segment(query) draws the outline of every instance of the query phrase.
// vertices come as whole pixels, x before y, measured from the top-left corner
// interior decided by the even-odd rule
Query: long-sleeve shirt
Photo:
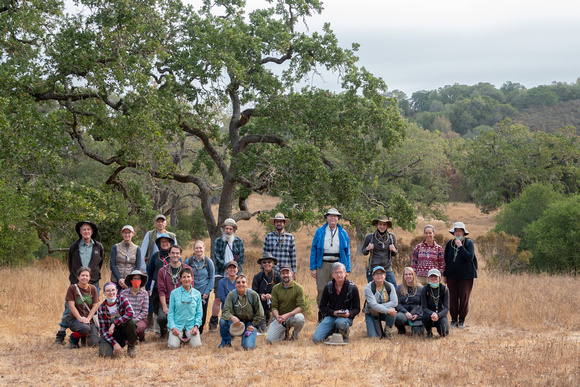
[[[445,270],[445,261],[442,247],[435,242],[431,245],[427,245],[424,241],[415,246],[412,256],[411,266],[415,271],[418,276],[427,277],[429,270],[434,268],[439,270],[443,274]]]
[[[329,223],[325,223],[322,227],[318,228],[313,239],[312,243],[310,261],[310,270],[316,270],[321,267],[324,254],[324,245],[326,233],[326,229]],[[339,240],[339,262],[344,264],[348,273],[351,271],[351,261],[349,237],[346,231],[339,225],[337,224]]]
[[[135,296],[131,291],[131,287],[129,287],[121,291],[121,295],[122,295],[128,300],[132,307],[135,315],[133,319],[137,322],[146,319],[147,317],[149,306],[149,295],[145,289],[141,288],[139,292]]]
[[[122,295],[116,295],[116,312],[111,315],[106,300],[98,307],[98,314],[99,326],[101,337],[114,346],[117,342],[109,332],[109,330],[112,324],[116,326],[123,324],[133,318],[134,318],[134,312],[132,307],[128,300]]]
[[[387,314],[388,310],[396,307],[398,303],[397,293],[395,287],[385,280],[381,289],[377,288],[373,291],[376,286],[375,282],[372,281],[366,285],[364,291],[364,295],[367,302],[367,306],[365,313],[373,315],[383,314]]]
[[[215,274],[219,276],[224,276],[225,271],[227,262],[226,263],[225,257],[226,249],[230,249],[233,256],[234,261],[238,263],[239,274],[243,274],[242,266],[245,261],[245,253],[243,240],[236,236],[231,246],[220,237],[215,240],[214,245],[214,257],[213,255],[215,266]]]
[[[349,299],[347,300],[349,285],[350,281],[346,279],[339,293],[337,295],[335,279],[331,281],[332,292],[328,292],[328,285],[324,288],[320,302],[319,309],[323,312],[325,316],[334,316],[334,311],[346,309],[349,310],[350,318],[353,319],[360,313],[360,298],[358,289],[354,283]]]
[[[429,285],[424,286],[421,291],[421,304],[424,316],[426,315],[430,316],[434,313],[437,313],[438,317],[442,318],[447,316],[449,309],[449,292],[446,286],[441,283],[438,288],[434,289]]]
[[[173,290],[181,286],[181,282],[180,278],[179,273],[183,268],[190,267],[183,262],[175,279],[170,273],[171,265],[166,265],[160,269],[158,274],[157,281],[157,288],[159,297],[165,297],[168,301]]]
[[[464,279],[470,279],[477,278],[477,260],[473,241],[469,238],[464,238],[462,246],[457,249],[453,238],[447,242],[444,250],[445,266],[445,270],[442,275],[451,279],[455,279],[459,280]]]
[[[285,232],[281,234],[274,230],[266,235],[263,246],[263,257],[266,252],[270,252],[273,257],[277,259],[277,264],[274,268],[275,272],[279,272],[279,267],[284,266],[291,266],[294,273],[296,273],[296,256],[295,239],[292,234]]]
[[[251,291],[251,295],[253,298],[252,302],[249,302],[248,295],[250,289],[246,289],[245,293],[240,296],[239,293],[234,306],[233,297],[233,293],[238,291],[236,290],[230,292],[226,298],[222,312],[222,319],[230,321],[233,315],[234,316],[243,321],[251,321],[253,325],[257,327],[264,317],[264,312],[258,295],[255,291]]]
[[[203,309],[202,308],[201,293],[191,286],[189,292],[181,286],[172,291],[168,307],[169,311],[167,317],[167,325],[169,330],[176,328],[180,331],[193,329],[194,326],[200,327],[202,322]]]
[[[173,238],[174,244],[177,244],[176,235],[173,233],[167,231],[160,233],[155,230],[151,230],[145,234],[140,250],[141,254],[140,267],[141,272],[145,273],[147,271],[149,260],[153,255],[155,253],[159,251],[159,248],[155,242],[155,239],[164,233],[168,235]],[[151,237],[154,233],[155,237]]]
[[[275,285],[272,290],[271,307],[272,310],[277,310],[280,315],[290,312],[299,307],[304,311],[306,306],[303,287],[294,281],[293,280],[287,288],[286,288],[282,282]]]
[[[226,277],[222,278],[218,284],[218,296],[222,304],[222,309],[223,309],[227,295],[232,291],[235,290],[235,279],[231,281]]]
[[[209,296],[210,292],[213,290],[215,282],[215,271],[213,261],[207,257],[203,257],[201,262],[197,261],[197,259],[193,256],[188,258],[188,259],[184,262],[192,268],[194,273],[194,279],[195,289],[199,291],[202,295],[205,294]]]
[[[363,255],[367,255],[371,254],[371,261],[369,266],[371,270],[377,266],[383,267],[387,272],[392,271],[392,257],[398,253],[390,250],[389,246],[392,244],[397,250],[397,242],[396,237],[393,233],[387,232],[382,236],[376,231],[366,235],[365,239],[364,239],[361,251]],[[367,250],[367,246],[371,243],[375,246],[372,250]]]

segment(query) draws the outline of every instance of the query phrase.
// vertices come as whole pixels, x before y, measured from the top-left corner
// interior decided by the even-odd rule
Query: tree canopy
[[[313,14],[323,11],[320,0],[269,0],[262,9],[248,11],[243,0],[202,1],[197,7],[178,0],[75,0],[73,8],[64,11],[64,0],[13,0],[0,9],[3,54],[1,58],[2,124],[7,131],[2,140],[3,150],[12,149],[14,154],[3,158],[3,162],[20,162],[20,170],[13,172],[19,189],[59,173],[62,161],[79,151],[102,167],[108,187],[85,187],[79,182],[59,176],[71,202],[63,199],[63,222],[90,215],[97,220],[107,218],[105,201],[89,200],[91,195],[108,195],[113,190],[121,192],[129,204],[128,213],[140,215],[144,205],[143,193],[135,179],[143,173],[157,180],[184,183],[199,200],[209,233],[216,238],[224,218],[248,219],[257,214],[248,210],[246,200],[252,192],[280,195],[283,207],[307,220],[330,206],[345,207],[359,199],[364,184],[358,178],[380,149],[389,149],[403,139],[405,126],[394,98],[387,98],[385,82],[357,66],[356,45],[349,49],[341,48],[328,23],[321,31],[309,32],[303,23]],[[322,70],[332,72],[341,80],[342,92],[336,93],[301,85]],[[37,232],[55,225],[42,217],[35,218]],[[210,208],[214,197],[220,198],[217,219]],[[55,190],[40,188],[48,194]],[[78,210],[67,214],[69,207]]]

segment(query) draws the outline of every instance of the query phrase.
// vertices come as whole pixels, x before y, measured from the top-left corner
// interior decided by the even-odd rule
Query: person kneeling
[[[349,336],[349,329],[353,322],[353,320],[360,311],[360,301],[358,289],[354,283],[346,279],[346,266],[339,262],[334,262],[331,269],[333,280],[326,285],[322,293],[319,307],[319,311],[325,316],[315,331],[313,338],[313,343],[318,343],[323,342],[336,328],[343,337],[343,342],[348,342]]]
[[[398,300],[395,287],[392,284],[385,280],[386,276],[386,270],[381,266],[376,266],[372,272],[373,281],[367,284],[364,290],[364,293],[367,304],[365,312],[365,319],[368,337],[375,337],[392,339],[392,328],[396,314],[397,313],[395,308],[398,304]],[[385,321],[385,328],[382,327],[382,321]]]
[[[201,293],[192,287],[193,277],[193,273],[192,269],[188,267],[184,267],[180,273],[181,286],[175,289],[171,293],[167,319],[170,332],[168,342],[169,348],[174,349],[180,348],[180,342],[188,342],[191,347],[196,348],[201,346],[201,335],[199,331],[202,321],[203,311]]]
[[[432,327],[435,326],[440,336],[444,337],[449,334],[449,324],[447,316],[449,309],[449,293],[446,286],[440,283],[441,274],[438,269],[431,269],[428,273],[429,284],[423,287],[421,293],[421,304],[423,311],[422,321],[427,333],[427,338],[433,338]]]
[[[131,357],[136,357],[135,345],[138,340],[137,329],[137,325],[134,319],[134,312],[132,306],[124,296],[117,294],[117,288],[116,284],[112,282],[108,282],[104,287],[104,291],[106,299],[98,308],[98,315],[101,337],[99,343],[99,356],[111,357],[115,354],[120,354],[127,341],[127,354]]]
[[[221,339],[222,338],[219,348],[231,347],[231,337],[230,328],[233,324],[236,328],[243,324],[245,333],[242,334],[242,347],[247,350],[255,348],[255,344],[257,333],[256,328],[264,317],[264,313],[258,293],[250,289],[247,289],[247,280],[246,276],[242,274],[237,276],[235,282],[236,289],[232,291],[227,295],[222,312],[222,317],[219,322]]]

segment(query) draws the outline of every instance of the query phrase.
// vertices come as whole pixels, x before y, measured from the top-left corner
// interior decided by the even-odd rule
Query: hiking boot
[[[209,328],[209,332],[216,332],[219,321],[218,316],[211,316],[208,326]]]
[[[433,334],[432,331],[427,331],[426,338],[433,338]]]
[[[136,356],[135,343],[131,344],[132,343],[128,343],[127,355],[132,358],[135,358]]]
[[[385,326],[384,333],[384,335],[387,340],[391,340],[393,337],[393,331],[392,327],[388,326]]]
[[[79,349],[79,339],[73,337],[73,334],[70,335],[69,344],[69,349]]]
[[[80,340],[80,346],[86,346],[87,344],[87,337],[85,336],[83,337],[81,337]]]
[[[397,333],[400,335],[406,335],[406,329],[401,329],[397,328]]]
[[[218,347],[218,348],[222,348],[231,347],[231,343],[226,343],[222,342]]]
[[[65,344],[64,341],[66,337],[66,330],[59,330],[56,335],[55,340],[53,343],[54,344],[64,345]]]

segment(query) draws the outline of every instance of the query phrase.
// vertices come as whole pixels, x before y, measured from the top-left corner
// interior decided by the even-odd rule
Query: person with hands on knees
[[[181,286],[172,291],[169,304],[167,321],[170,332],[168,342],[169,348],[176,349],[180,347],[181,342],[188,343],[191,347],[196,348],[201,346],[201,335],[199,328],[201,324],[203,312],[201,295],[199,291],[192,287],[193,277],[193,270],[189,267],[184,267],[180,273]]]
[[[372,272],[373,281],[365,285],[364,294],[366,300],[365,319],[368,337],[374,337],[392,339],[392,328],[395,316],[397,312],[395,308],[398,302],[395,286],[386,280],[386,273],[383,266],[376,266]],[[384,320],[385,328],[381,327]]]
[[[69,345],[71,349],[75,349],[79,348],[79,340],[86,343],[90,346],[96,346],[98,343],[98,325],[94,319],[98,306],[98,295],[96,287],[89,283],[91,275],[89,267],[81,267],[77,273],[78,283],[69,286],[65,299],[68,304],[70,311],[68,326],[72,331]]]
[[[404,267],[403,282],[397,288],[398,304],[396,308],[397,312],[395,319],[395,324],[399,334],[406,334],[406,325],[411,326],[413,334],[424,336],[424,329],[422,319],[421,294],[422,286],[419,285],[417,277],[414,271],[411,267]]]
[[[432,269],[428,272],[429,284],[423,287],[421,293],[421,303],[423,312],[422,321],[426,331],[427,338],[433,338],[432,327],[435,326],[440,336],[445,338],[449,333],[449,325],[447,317],[449,309],[449,292],[444,284],[440,283],[441,274],[438,269]]]

